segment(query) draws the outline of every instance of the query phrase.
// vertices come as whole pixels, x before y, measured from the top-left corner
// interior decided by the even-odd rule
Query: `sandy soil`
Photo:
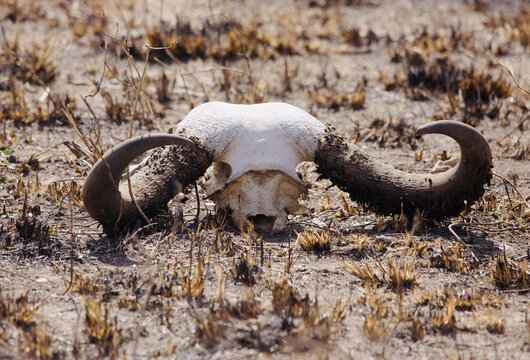
[[[0,313],[0,359],[51,358],[186,358],[254,358],[527,359],[530,353],[529,257],[530,195],[530,50],[529,7],[525,1],[335,1],[331,0],[265,1],[50,1],[0,0],[2,51],[0,55]],[[445,118],[469,122],[486,137],[494,154],[494,177],[483,198],[459,216],[412,228],[395,217],[381,217],[361,207],[327,180],[319,180],[314,163],[303,163],[298,167],[310,189],[300,214],[291,215],[286,231],[272,235],[258,234],[214,221],[214,204],[199,191],[200,213],[197,219],[196,193],[192,186],[169,204],[169,213],[156,217],[156,231],[142,231],[110,240],[82,207],[79,191],[99,149],[104,151],[131,136],[172,128],[195,105],[214,100],[242,103],[284,101],[304,109],[382,161],[405,171],[430,171],[439,159],[459,157],[458,146],[443,135],[416,139],[413,130],[426,122]],[[447,73],[454,70],[458,76],[481,78],[489,96],[479,101],[469,100],[461,81],[451,88]],[[304,251],[296,241],[304,232],[330,239],[330,251]],[[155,47],[169,46],[174,40],[183,46],[150,50],[147,63],[145,42]],[[423,71],[423,86],[410,83],[410,77]],[[425,79],[441,72],[432,87]],[[435,60],[444,59],[455,67],[445,67]],[[66,107],[78,128],[63,114]],[[364,99],[351,100],[355,93]]]

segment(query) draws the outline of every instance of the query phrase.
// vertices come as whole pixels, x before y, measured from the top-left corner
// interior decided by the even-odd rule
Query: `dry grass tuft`
[[[530,48],[530,8],[526,8],[521,10],[518,14],[512,17],[506,17],[501,14],[491,14],[485,24],[490,27],[499,28],[506,32],[511,41],[517,41],[526,49]]]
[[[6,225],[0,227],[0,249],[16,254],[22,258],[33,258],[39,256],[52,256],[60,249],[61,245],[53,235],[55,230],[46,223],[40,219],[40,207],[37,205],[33,207],[28,205],[22,210],[21,216],[9,220]]]
[[[516,263],[508,259],[505,253],[501,256],[499,256],[494,259],[494,265],[491,269],[491,277],[494,283],[499,287],[504,288],[513,287],[519,289],[530,289],[530,264],[526,261],[521,261]]]
[[[24,82],[30,82],[36,84],[47,84],[55,78],[57,68],[53,65],[51,57],[56,38],[52,38],[46,43],[42,45],[37,44],[33,44],[32,48],[28,51],[21,50],[18,41],[18,34],[16,34],[14,39],[10,44],[7,40],[2,43],[0,58],[0,72],[11,74],[15,78]]]
[[[254,275],[255,260],[250,256],[250,252],[248,250],[245,255],[241,254],[240,258],[236,261],[234,257],[232,265],[232,273],[233,277],[236,282],[240,282],[246,285],[252,286],[256,283],[256,279]]]
[[[437,291],[433,293],[426,291],[421,291],[415,292],[412,296],[412,301],[418,305],[428,305],[432,307],[441,308],[445,307],[447,303],[452,302],[456,310],[461,311],[474,311],[481,307],[499,307],[504,303],[504,299],[488,292],[472,289],[455,289],[447,286],[446,285],[442,291]]]
[[[373,119],[368,127],[360,131],[359,136],[361,142],[367,141],[372,142],[382,147],[389,147],[394,148],[405,147],[409,147],[414,151],[417,147],[417,139],[415,133],[415,129],[409,125],[407,121],[401,118],[397,119],[390,117],[385,119],[379,118]]]
[[[431,319],[433,328],[445,334],[454,332],[457,328],[455,317],[456,301],[455,297],[449,297],[445,304],[445,308],[440,311],[435,311],[433,314]]]
[[[83,295],[83,300],[85,315],[84,325],[88,335],[89,341],[97,346],[98,352],[100,357],[107,357],[111,359],[114,359],[118,357],[118,351],[124,340],[121,330],[118,328],[116,316],[113,321],[109,317],[109,305],[103,305],[101,299],[87,297]]]
[[[384,75],[380,75],[380,80],[387,90],[402,88],[410,99],[423,101],[439,95],[446,95],[449,103],[446,111],[448,115],[454,115],[458,110],[462,121],[474,125],[484,117],[497,118],[500,112],[500,106],[496,100],[509,97],[514,89],[503,77],[502,73],[495,77],[486,71],[477,71],[473,65],[463,67],[452,61],[450,55],[462,46],[473,48],[472,36],[457,29],[452,29],[450,37],[444,37],[424,31],[420,36],[409,43],[403,43],[401,47],[390,53],[391,61],[404,63],[405,75],[398,73],[394,74],[394,79]]]
[[[359,305],[362,305],[366,306],[369,312],[365,316],[365,320],[363,326],[363,334],[371,341],[380,341],[386,337],[388,330],[385,320],[392,314],[390,308],[385,305],[381,296],[382,294],[367,284],[365,290],[365,294],[359,301]]]
[[[468,273],[471,267],[470,263],[465,257],[465,249],[458,243],[456,243],[446,250],[441,246],[441,254],[437,254],[431,257],[430,262],[431,266],[439,268],[444,268],[450,271],[455,271],[461,273]]]
[[[202,258],[200,258],[197,263],[193,277],[192,275],[190,266],[188,273],[185,273],[179,280],[179,284],[182,289],[180,294],[187,298],[195,298],[202,297],[207,277],[204,271],[204,262]]]
[[[490,312],[490,313],[487,320],[486,327],[486,328],[490,333],[495,334],[504,334],[505,328],[505,321],[504,317],[499,317]]]
[[[409,288],[420,282],[419,276],[415,269],[414,263],[397,263],[393,260],[389,259],[386,268],[378,261],[375,262],[378,271],[373,271],[365,262],[360,265],[356,262],[341,259],[340,261],[350,273],[363,281],[368,285],[378,286],[383,284],[391,287],[399,291],[403,288]]]
[[[326,315],[323,312],[317,301],[312,302],[307,294],[304,298],[297,292],[293,286],[288,283],[285,276],[281,282],[276,284],[272,293],[272,303],[274,313],[280,317],[282,322],[282,329],[305,339],[318,339],[323,340],[328,339],[332,333],[338,331],[339,325],[344,319],[346,315],[346,309],[340,300],[331,313]]]
[[[196,59],[212,59],[222,64],[243,58],[259,58],[265,60],[273,59],[281,55],[291,55],[298,54],[293,42],[282,36],[272,36],[262,29],[262,22],[253,22],[248,25],[244,25],[234,20],[224,20],[216,22],[204,22],[200,30],[194,29],[188,21],[179,19],[174,26],[164,22],[154,28],[146,28],[146,37],[142,40],[137,38],[132,40],[130,51],[134,56],[143,57],[146,51],[140,44],[147,43],[154,48],[165,48],[156,56],[162,61],[186,61]]]
[[[100,287],[97,285],[93,284],[92,279],[88,279],[84,278],[80,273],[74,272],[74,280],[72,289],[73,291],[85,296],[86,295],[94,295],[100,292]]]
[[[48,95],[43,103],[36,100],[28,104],[24,93],[25,87],[15,85],[15,80],[10,80],[9,85],[9,95],[8,100],[0,106],[0,120],[4,122],[11,120],[17,124],[27,125],[36,122],[40,125],[63,125],[68,124],[68,120],[64,114],[62,109],[68,109],[71,113],[75,108],[75,101],[67,96],[62,98],[54,96]]]
[[[320,252],[325,251],[329,251],[331,248],[331,238],[329,233],[324,231],[318,231],[311,227],[311,231],[304,230],[304,233],[298,234],[297,241],[301,248],[306,251]]]
[[[363,109],[364,107],[366,96],[364,86],[358,85],[354,91],[350,93],[341,93],[329,88],[324,88],[308,92],[308,96],[311,102],[321,107],[336,111],[342,108],[357,110]]]

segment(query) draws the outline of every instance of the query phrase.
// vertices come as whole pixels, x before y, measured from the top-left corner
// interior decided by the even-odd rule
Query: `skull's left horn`
[[[211,156],[207,150],[197,143],[186,138],[170,134],[150,134],[129,139],[119,144],[97,161],[90,171],[85,181],[82,192],[84,207],[94,219],[101,223],[105,232],[110,236],[116,235],[127,227],[133,218],[139,217],[138,211],[131,198],[127,181],[120,184],[120,176],[131,161],[138,156],[151,149],[168,145],[172,145],[159,150],[131,176],[131,187],[134,200],[140,209],[148,216],[152,215],[166,206],[168,202],[183,188],[195,181],[202,175],[211,163]]]
[[[418,208],[427,218],[436,219],[457,215],[466,207],[475,202],[484,192],[483,184],[489,184],[491,177],[492,157],[490,148],[485,138],[471,126],[455,121],[438,121],[420,127],[417,131],[418,135],[439,133],[451,137],[460,145],[461,157],[457,166],[445,172],[437,174],[412,174],[397,170],[376,160],[355,145],[349,145],[344,139],[328,130],[325,136],[320,142],[315,157],[315,161],[322,176],[328,178],[343,190],[349,193],[352,200],[357,201],[382,214],[398,214],[402,212],[409,217],[413,216]]]

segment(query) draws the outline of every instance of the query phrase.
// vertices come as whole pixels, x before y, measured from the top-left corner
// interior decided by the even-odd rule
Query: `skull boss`
[[[374,159],[357,146],[349,144],[341,137],[305,111],[286,103],[273,103],[245,105],[210,102],[196,107],[177,125],[176,134],[151,134],[127,140],[106,153],[92,168],[83,186],[83,199],[86,210],[103,225],[105,231],[111,236],[124,230],[139,216],[138,207],[148,216],[152,216],[165,207],[178,191],[205,175],[202,186],[218,208],[230,211],[233,223],[243,225],[251,221],[257,229],[265,231],[279,231],[285,228],[288,216],[299,208],[298,197],[308,191],[296,174],[296,165],[303,161],[314,161],[320,174],[348,193],[351,198],[382,214],[401,213],[411,216],[419,210],[426,216],[437,219],[455,215],[471,204],[484,193],[483,185],[490,180],[492,163],[490,147],[483,136],[470,126],[455,121],[438,121],[419,127],[417,134],[439,133],[450,136],[460,144],[461,158],[457,166],[445,172],[437,174],[412,174],[399,171]],[[151,148],[171,145],[155,152],[151,157],[131,178],[132,188],[129,192],[128,183],[119,184],[120,177],[130,161]]]

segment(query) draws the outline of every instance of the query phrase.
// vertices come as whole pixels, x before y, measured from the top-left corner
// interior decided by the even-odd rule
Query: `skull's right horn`
[[[376,160],[354,145],[350,145],[341,137],[328,130],[315,155],[315,161],[322,176],[329,179],[340,188],[350,194],[351,199],[367,206],[380,214],[398,214],[402,212],[409,217],[413,216],[418,208],[427,218],[436,219],[457,215],[467,206],[469,206],[484,194],[484,184],[489,184],[491,177],[492,157],[490,148],[485,138],[471,126],[455,121],[437,121],[420,127],[417,131],[417,135],[432,134],[444,134],[454,139],[460,145],[461,157],[457,166],[445,172],[437,174],[412,174],[397,170]]]

